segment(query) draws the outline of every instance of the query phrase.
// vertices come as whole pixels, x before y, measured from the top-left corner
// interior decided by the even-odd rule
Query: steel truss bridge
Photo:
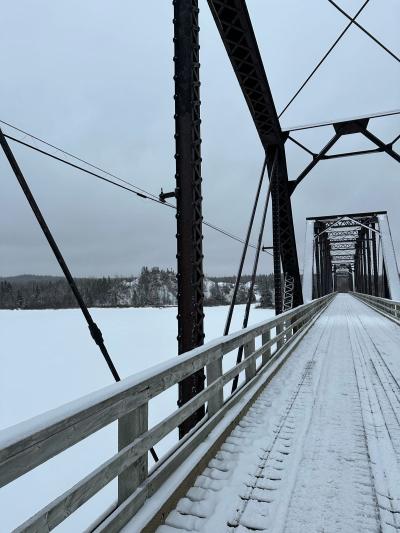
[[[400,288],[396,257],[386,211],[373,213],[352,214],[337,216],[327,216],[307,219],[307,225],[304,272],[303,277],[303,293],[304,301],[309,302],[316,298],[338,290],[348,290],[391,299],[400,299]]]
[[[0,145],[70,285],[92,335],[117,383],[0,433],[0,486],[5,486],[112,423],[118,422],[118,452],[22,524],[16,531],[52,531],[114,479],[118,478],[118,500],[91,525],[89,531],[154,531],[170,533],[181,531],[334,531],[332,523],[341,531],[400,531],[400,362],[397,354],[400,340],[400,280],[386,211],[313,217],[307,219],[304,267],[301,278],[294,231],[291,202],[294,192],[317,164],[327,159],[383,153],[400,163],[400,156],[393,148],[399,137],[387,144],[369,130],[369,120],[400,113],[395,111],[282,129],[279,118],[296,97],[352,24],[399,62],[399,58],[355,20],[368,2],[352,18],[332,1],[328,0],[351,21],[278,117],[245,0],[207,0],[265,154],[239,267],[237,280],[223,336],[204,345],[200,97],[198,0],[174,0],[175,137],[176,188],[151,200],[164,204],[173,200],[177,219],[178,341],[179,356],[138,375],[121,380],[100,331],[91,316],[9,144],[9,140],[46,153],[0,130]],[[265,219],[271,198],[276,317],[249,327],[248,320],[263,237]],[[230,333],[231,317],[260,198],[265,197],[243,327],[240,331]],[[149,428],[148,409],[151,400],[177,384],[179,392],[178,407],[156,425]],[[293,132],[322,127],[333,128],[332,139],[317,153],[292,136]],[[288,177],[285,148],[292,141],[312,157],[310,162],[297,177]],[[376,149],[330,154],[330,150],[342,136],[359,134],[371,140]],[[178,428],[180,441],[162,457],[157,455],[157,444]],[[264,175],[268,175],[268,190],[263,191]]]

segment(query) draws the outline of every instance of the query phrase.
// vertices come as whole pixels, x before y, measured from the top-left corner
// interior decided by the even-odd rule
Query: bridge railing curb
[[[353,295],[368,306],[382,314],[396,323],[400,324],[400,302],[380,297],[354,292]]]
[[[135,505],[130,509],[134,514],[150,495],[147,480],[174,457],[180,457],[178,463],[183,461],[185,443],[212,419],[217,420],[243,391],[272,363],[277,360],[286,348],[329,303],[334,295],[328,295],[268,320],[208,343],[187,353],[89,395],[83,398],[0,432],[0,488],[118,419],[119,452],[21,525],[16,531],[49,531],[53,529],[116,477],[118,477],[118,507],[122,509],[125,503],[136,494]],[[153,427],[148,429],[148,401],[195,372],[201,368],[206,368],[207,384],[202,392]],[[205,403],[209,409],[202,422],[149,472],[147,461],[148,451]],[[222,367],[223,356],[244,345],[244,360],[223,372]],[[243,371],[246,377],[235,394],[224,401],[222,388]],[[255,349],[255,338],[261,337],[261,348]],[[109,524],[107,531],[117,531],[108,519]],[[124,523],[129,519],[124,512]],[[257,366],[259,357],[262,362]]]

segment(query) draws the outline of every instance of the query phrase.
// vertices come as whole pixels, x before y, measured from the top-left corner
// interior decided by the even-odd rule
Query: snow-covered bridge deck
[[[218,339],[96,392],[0,432],[0,486],[7,485],[114,422],[118,420],[118,452],[25,521],[16,531],[49,531],[67,519],[114,479],[118,477],[118,500],[107,510],[98,508],[102,516],[87,531],[136,533],[140,531],[166,533],[190,531],[243,533],[249,531],[289,532],[400,532],[400,302],[356,293],[357,298],[350,295],[328,295],[272,318]],[[152,400],[201,368],[206,369],[207,379],[204,390],[154,425],[149,424],[148,407]],[[207,414],[193,430],[162,456],[157,464],[149,467],[147,454],[202,404],[207,404]],[[238,389],[231,396],[230,387],[235,376],[242,377]],[[240,346],[244,346],[244,359],[238,363],[235,354]]]
[[[316,322],[295,349],[287,362],[264,390],[187,493],[158,529],[158,533],[176,533],[180,531],[230,532],[266,531],[295,533],[400,531],[400,329],[397,325],[350,295],[338,295]],[[136,532],[141,520],[140,512],[123,531]]]

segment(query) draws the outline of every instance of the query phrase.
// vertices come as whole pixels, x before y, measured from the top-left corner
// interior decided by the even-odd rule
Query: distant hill
[[[172,270],[164,270],[157,267],[143,267],[140,275],[136,277],[128,277],[76,278],[76,283],[88,307],[126,307],[171,306],[176,305],[177,288],[176,273]],[[0,277],[0,309],[56,309],[75,308],[77,305],[69,286],[62,276],[42,276],[26,274],[17,276]],[[231,301],[235,280],[234,276],[221,278],[213,277],[204,279],[205,306],[226,305]],[[255,300],[260,301],[265,307],[272,307],[273,276],[258,276],[255,291]],[[240,284],[236,303],[245,303],[247,299],[249,280],[247,275]]]
[[[32,282],[46,282],[60,280],[65,279],[61,276],[41,275],[22,274],[24,275],[11,276],[3,277],[0,276],[0,281],[8,281],[12,283],[16,284],[23,283],[21,284]]]

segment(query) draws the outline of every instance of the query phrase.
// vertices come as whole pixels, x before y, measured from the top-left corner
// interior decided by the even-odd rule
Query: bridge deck
[[[400,353],[400,328],[350,295],[338,295],[294,351],[290,359],[259,397],[192,487],[159,529],[157,533],[174,533],[178,531],[231,532],[266,531],[295,533],[400,531]],[[124,531],[135,532],[135,520]]]

